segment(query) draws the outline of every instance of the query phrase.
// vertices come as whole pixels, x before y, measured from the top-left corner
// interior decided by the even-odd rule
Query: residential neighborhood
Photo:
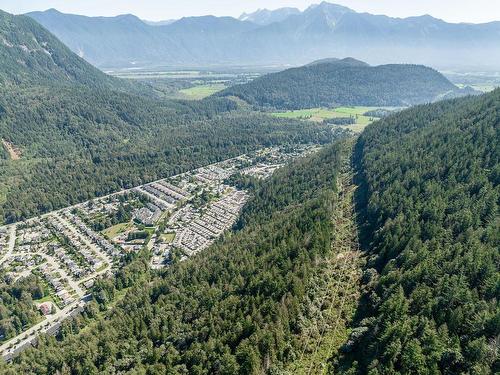
[[[121,260],[126,253],[144,251],[151,251],[151,267],[156,270],[166,267],[174,261],[182,261],[208,247],[235,224],[250,193],[231,185],[230,178],[238,173],[242,176],[252,176],[258,179],[267,178],[277,169],[290,160],[314,151],[313,147],[304,147],[288,150],[271,148],[244,155],[164,179],[119,192],[8,226],[0,227],[0,272],[12,282],[34,274],[40,279],[48,293],[41,301],[33,300],[40,313],[40,322],[17,336],[0,344],[0,351],[5,359],[13,358],[25,348],[35,343],[39,334],[56,332],[62,321],[73,316],[90,300],[94,281],[100,277],[111,277],[122,264]]]

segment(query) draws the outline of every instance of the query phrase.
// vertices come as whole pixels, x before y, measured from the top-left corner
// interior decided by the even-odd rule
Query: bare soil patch
[[[2,143],[4,148],[5,148],[9,155],[12,161],[13,160],[19,160],[21,157],[21,150],[14,145],[10,142],[6,141],[7,140],[2,139]]]

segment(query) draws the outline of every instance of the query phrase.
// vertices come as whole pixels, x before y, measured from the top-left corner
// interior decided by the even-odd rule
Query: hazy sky
[[[50,8],[55,8],[63,12],[81,14],[93,16],[111,16],[127,13],[132,13],[144,19],[153,20],[175,19],[185,16],[195,16],[211,14],[219,16],[228,15],[237,17],[243,12],[250,12],[260,8],[273,9],[286,6],[296,7],[303,9],[312,4],[321,2],[312,0],[0,0],[0,9],[17,14],[37,10],[44,10]],[[332,0],[328,2],[345,5],[357,11],[381,14],[397,17],[403,17],[426,14],[452,22],[471,22],[476,23],[500,20],[500,0]]]

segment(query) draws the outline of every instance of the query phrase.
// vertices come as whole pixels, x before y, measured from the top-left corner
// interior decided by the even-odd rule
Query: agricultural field
[[[462,88],[470,87],[474,89],[483,93],[487,93],[492,91],[496,89],[500,85],[496,85],[493,83],[485,83],[469,84],[471,85],[465,84],[459,84],[461,83],[457,84],[458,87],[464,89]]]
[[[119,70],[112,70],[106,71],[106,73],[120,78],[144,80],[145,79],[169,79],[173,80],[178,79],[230,79],[236,77],[237,74],[229,72],[215,72],[209,71],[187,70],[165,70],[160,68],[158,69],[137,69],[133,70],[129,69]]]
[[[346,125],[337,125],[355,132],[360,132],[369,124],[378,119],[378,118],[363,115],[367,112],[377,109],[381,107],[366,107],[359,106],[355,107],[322,108],[305,109],[282,112],[278,112],[272,113],[273,116],[281,118],[287,118],[319,122],[334,118],[347,118],[352,116],[355,122],[354,124]],[[385,108],[388,109],[395,109],[393,108]]]
[[[148,86],[158,95],[170,99],[193,100],[200,100],[229,87],[233,85],[242,84],[246,83],[258,77],[266,71],[258,71],[243,69],[230,69],[218,71],[213,71],[208,69],[194,70],[176,70],[160,68],[137,68],[135,69],[127,69],[106,71],[106,73],[119,78],[138,81]]]
[[[199,100],[205,98],[222,90],[228,87],[222,83],[212,83],[210,84],[206,84],[200,85],[185,89],[179,90],[179,93],[188,99],[195,100]]]

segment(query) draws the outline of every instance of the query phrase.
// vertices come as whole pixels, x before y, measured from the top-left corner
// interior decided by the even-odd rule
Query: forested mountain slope
[[[258,184],[253,197],[244,209],[239,229],[209,249],[181,263],[175,264],[166,270],[162,277],[155,277],[149,282],[133,288],[113,310],[78,334],[71,334],[79,329],[67,328],[63,330],[65,338],[60,344],[53,339],[43,340],[38,349],[29,350],[1,371],[6,374],[22,373],[45,374],[61,371],[76,374],[116,373],[181,374],[257,374],[275,368],[299,354],[300,341],[294,339],[299,327],[301,307],[306,297],[307,287],[325,258],[337,255],[331,245],[336,233],[334,217],[339,195],[337,181],[346,145],[338,143],[315,155],[299,161],[279,171],[269,180]],[[96,290],[97,301],[104,303],[115,291],[111,283],[107,283],[105,287]],[[87,316],[96,314],[96,306],[92,303],[87,309]],[[121,275],[115,285],[124,285]]]
[[[364,212],[366,246],[371,257],[365,275],[368,291],[358,311],[358,326],[344,348],[345,355],[336,366],[347,374],[491,374],[500,372],[498,353],[500,329],[499,283],[500,271],[500,222],[499,218],[500,176],[500,89],[488,95],[439,103],[415,108],[390,117],[367,128],[359,139],[357,155],[364,195],[360,207]]]
[[[88,86],[99,87],[117,88],[125,83],[106,75],[88,63],[77,56],[48,31],[31,18],[26,16],[15,16],[0,10],[0,85],[4,86],[27,84],[48,84],[56,82],[60,84],[83,84]]]
[[[357,208],[364,250],[368,259],[362,279],[365,293],[358,306],[351,336],[340,349],[320,347],[330,354],[329,373],[362,374],[490,374],[499,372],[498,347],[500,308],[498,302],[499,252],[500,90],[480,97],[464,98],[416,107],[393,115],[368,127],[358,140],[353,156],[359,182]],[[337,143],[312,156],[282,169],[269,180],[257,184],[240,220],[238,229],[207,250],[184,262],[174,264],[159,277],[147,273],[147,262],[140,257],[133,263],[134,269],[121,272],[115,282],[99,282],[94,291],[95,300],[80,320],[62,330],[59,343],[53,338],[42,340],[39,347],[28,351],[1,369],[4,374],[30,373],[41,374],[147,373],[244,374],[279,373],[284,369],[305,369],[299,363],[304,354],[302,328],[308,316],[303,311],[327,258],[334,264],[343,258],[335,244],[339,236],[336,212],[342,195],[337,182],[349,150],[344,143]],[[100,313],[117,291],[132,285],[125,298],[103,317]],[[325,299],[321,304],[325,309],[333,302]],[[327,330],[317,330],[316,334],[332,334]]]
[[[36,22],[26,16],[14,16],[1,12],[0,20],[0,141],[6,142],[18,151],[15,159],[8,156],[5,146],[1,145],[0,162],[0,222],[11,222],[110,192],[242,153],[261,146],[293,142],[323,142],[331,140],[332,134],[326,127],[318,126],[305,129],[298,123],[280,121],[255,114],[235,112],[236,105],[227,99],[219,99],[188,103],[160,100],[150,95],[142,95],[144,90],[124,81],[107,76],[74,54]]]
[[[406,106],[431,102],[436,100],[445,95],[462,95],[467,92],[456,87],[441,74],[431,68],[415,65],[385,65],[373,67],[351,58],[340,60],[321,60],[302,67],[289,69],[281,72],[268,74],[246,84],[233,86],[217,94],[219,96],[236,96],[253,105],[281,109],[297,109],[321,107],[328,107],[337,105],[382,106]]]

